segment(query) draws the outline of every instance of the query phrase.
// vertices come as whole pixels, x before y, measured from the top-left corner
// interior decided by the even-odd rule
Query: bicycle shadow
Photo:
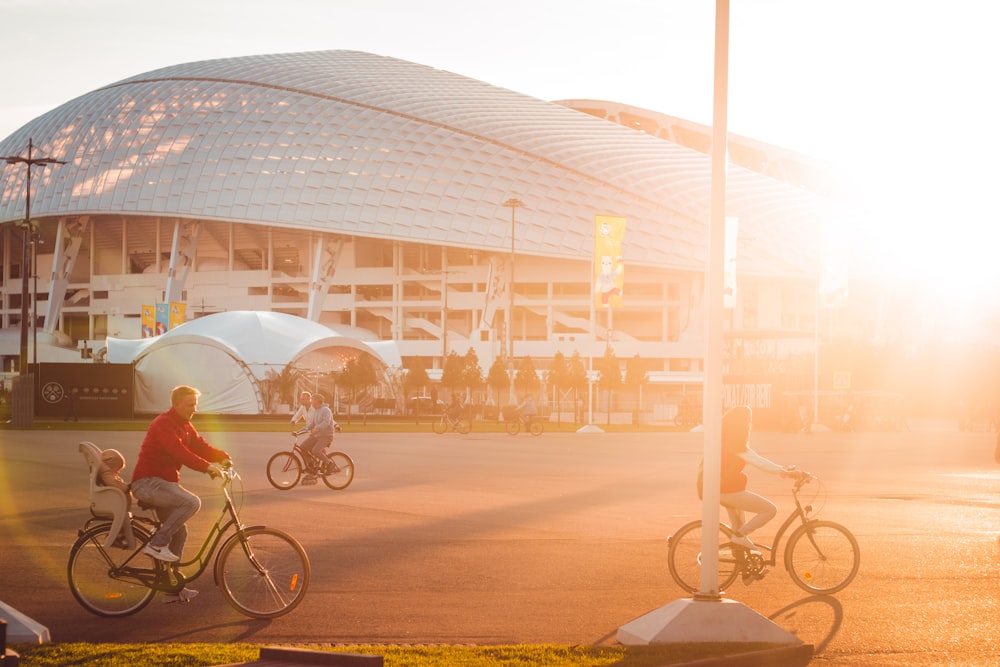
[[[843,621],[843,607],[837,598],[827,595],[813,595],[794,602],[772,613],[768,618],[787,631],[814,646],[814,655],[822,654],[841,628]]]
[[[253,619],[247,618],[223,623],[218,623],[183,631],[170,635],[164,635],[156,639],[157,642],[164,643],[192,641],[197,641],[189,638],[197,636],[206,631],[217,630],[238,630],[226,643],[235,643],[248,642],[252,643],[257,634],[269,628],[275,619]]]

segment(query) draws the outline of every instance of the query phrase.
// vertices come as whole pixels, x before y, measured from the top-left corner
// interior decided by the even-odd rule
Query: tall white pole
[[[727,100],[728,76],[729,0],[716,0],[714,107],[711,152],[711,197],[706,288],[706,340],[703,407],[704,440],[702,531],[702,563],[699,598],[718,598],[722,594],[718,589],[718,534],[715,528],[719,522],[720,471],[721,465],[721,433],[723,352],[725,248],[727,169]]]

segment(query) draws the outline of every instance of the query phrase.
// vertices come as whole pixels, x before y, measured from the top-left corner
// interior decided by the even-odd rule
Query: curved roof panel
[[[31,137],[41,155],[69,161],[66,165],[34,170],[32,212],[36,217],[112,213],[233,221],[507,252],[510,248],[510,212],[501,202],[515,196],[526,204],[516,212],[518,253],[585,259],[591,255],[594,214],[624,215],[629,221],[626,241],[629,262],[696,270],[705,266],[705,232],[710,210],[710,159],[696,150],[588,114],[451,73],[404,61],[360,52],[326,51],[242,57],[175,65],[125,79],[65,103],[0,141],[0,155],[22,154]],[[728,215],[739,217],[741,235],[809,239],[827,204],[820,196],[733,165],[728,173]],[[0,222],[24,217],[24,167],[0,169]],[[741,256],[741,271],[777,273],[806,270],[815,263],[805,254]],[[533,233],[539,227],[561,233]]]

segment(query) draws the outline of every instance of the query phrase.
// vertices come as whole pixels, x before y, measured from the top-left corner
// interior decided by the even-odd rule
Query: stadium
[[[30,355],[41,364],[106,361],[109,341],[143,338],[143,306],[183,303],[184,320],[248,311],[280,313],[321,324],[349,340],[382,342],[381,363],[423,368],[436,381],[448,355],[474,352],[485,369],[498,360],[531,358],[542,376],[557,353],[591,362],[612,351],[619,360],[642,359],[648,384],[641,409],[661,419],[672,415],[680,396],[700,390],[704,351],[704,298],[710,196],[710,128],[615,101],[545,101],[419,64],[363,52],[325,51],[253,56],[181,64],[135,75],[78,97],[35,119],[0,142],[0,155],[49,158],[65,164],[6,164],[0,171],[2,293],[0,351],[6,373],[17,369],[27,281],[31,277]],[[821,168],[805,157],[746,138],[730,136],[727,211],[734,234],[726,266],[740,278],[728,311],[729,384],[774,383],[775,390],[811,386],[811,362],[788,368],[787,362],[812,353],[817,319],[820,225],[833,209]],[[602,258],[596,256],[601,225],[612,221],[621,230],[617,251],[608,261],[618,281],[613,299],[599,293]],[[263,401],[224,411],[264,411]],[[781,379],[758,377],[782,365]]]

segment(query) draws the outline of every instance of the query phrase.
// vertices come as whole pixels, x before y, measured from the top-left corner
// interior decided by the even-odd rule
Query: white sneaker
[[[753,543],[749,538],[743,535],[738,534],[734,533],[729,540],[734,544],[748,549],[753,549],[755,545]]]
[[[163,596],[162,601],[164,604],[178,602],[188,602],[199,594],[199,591],[185,587],[177,594]]]
[[[156,546],[148,543],[144,548],[143,553],[161,561],[170,562],[177,562],[180,558],[171,552],[167,546]]]

